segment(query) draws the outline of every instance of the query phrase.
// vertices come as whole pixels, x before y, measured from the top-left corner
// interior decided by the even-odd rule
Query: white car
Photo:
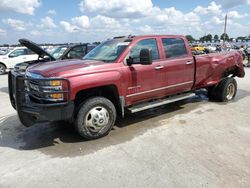
[[[5,73],[7,69],[12,69],[17,63],[21,63],[22,62],[36,60],[38,59],[38,55],[33,52],[29,49],[25,47],[17,47],[7,53],[8,54],[2,55],[0,57],[0,75]]]

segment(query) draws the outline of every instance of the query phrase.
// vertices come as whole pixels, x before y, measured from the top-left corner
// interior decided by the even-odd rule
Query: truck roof
[[[114,39],[122,38],[129,39],[139,39],[144,38],[159,37],[166,37],[170,38],[168,37],[177,38],[182,38],[185,36],[181,35],[155,35],[151,34],[153,35],[138,35],[136,36],[132,35],[126,36],[122,36],[114,37]]]

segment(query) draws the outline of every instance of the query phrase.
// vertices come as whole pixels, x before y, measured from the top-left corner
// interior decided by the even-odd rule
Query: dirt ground
[[[72,128],[66,124],[58,123],[42,124],[28,128],[21,125],[15,112],[9,102],[7,84],[7,75],[0,76],[0,187],[47,187],[136,187],[181,187],[185,188],[204,187],[250,187],[250,74],[250,68],[246,68],[246,78],[237,80],[238,84],[238,92],[234,101],[227,103],[210,102],[202,90],[196,97],[183,101],[127,116],[124,120],[119,121],[109,135],[101,139],[90,141],[83,141]]]

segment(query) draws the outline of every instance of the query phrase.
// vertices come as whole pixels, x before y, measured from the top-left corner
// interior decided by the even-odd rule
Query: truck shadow
[[[8,93],[8,87],[2,87],[1,89],[0,87],[0,92],[7,93],[8,95],[9,91]]]
[[[83,140],[77,133],[72,126],[62,122],[42,124],[37,125],[27,128],[21,125],[16,115],[0,119],[0,147],[7,147],[19,150],[37,150],[47,155],[54,157],[65,157],[82,155],[86,155],[92,153],[110,146],[120,144],[139,136],[151,129],[162,126],[169,126],[168,119],[178,114],[184,114],[197,108],[208,100],[203,91],[201,91],[198,95],[190,99],[181,101],[134,114],[127,115],[124,119],[118,120],[114,128],[109,135],[100,139],[89,141]],[[249,95],[249,92],[243,92],[241,96],[243,97]],[[181,123],[185,124],[185,120]]]

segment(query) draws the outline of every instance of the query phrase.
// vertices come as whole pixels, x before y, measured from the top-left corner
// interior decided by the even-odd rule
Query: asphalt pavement
[[[234,101],[227,103],[220,103],[208,100],[204,91],[200,91],[197,96],[190,99],[131,115],[127,115],[125,119],[119,121],[108,136],[94,141],[84,141],[71,126],[61,123],[42,124],[27,128],[20,124],[16,112],[9,103],[7,83],[7,75],[0,76],[0,187],[36,188],[75,187],[160,187],[181,187],[185,188],[204,187],[250,187],[250,74],[250,68],[246,68],[246,77],[242,79],[237,78],[238,86],[238,92]]]

